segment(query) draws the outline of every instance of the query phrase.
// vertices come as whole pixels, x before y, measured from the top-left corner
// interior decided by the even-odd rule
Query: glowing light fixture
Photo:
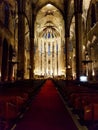
[[[85,50],[85,46],[83,44],[83,50]]]
[[[52,5],[50,4],[45,5],[48,7],[52,7]]]
[[[80,76],[80,82],[87,82],[88,81],[87,76]]]
[[[96,39],[96,38],[95,34],[94,36],[93,34],[92,43],[94,43]]]
[[[92,76],[95,76],[95,71],[93,69]]]

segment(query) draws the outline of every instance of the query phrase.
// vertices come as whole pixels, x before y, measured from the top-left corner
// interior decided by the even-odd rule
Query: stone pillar
[[[79,78],[82,73],[82,0],[74,0],[74,4],[75,18],[75,29],[76,43],[76,76],[78,82],[79,80]]]
[[[9,53],[8,62],[9,60],[8,65],[8,81],[12,81],[13,68],[13,64],[14,65],[12,61],[13,55],[13,50],[12,45],[9,45]]]
[[[54,76],[54,43],[53,41],[52,48],[52,76]]]
[[[31,65],[30,72],[30,79],[33,79],[34,77],[34,38],[32,36],[30,44],[30,67]]]
[[[17,75],[17,79],[22,80],[24,79],[24,64],[25,60],[24,55],[24,51],[25,37],[25,22],[24,11],[25,5],[24,7],[25,3],[25,0],[18,0],[18,60],[19,64],[18,62]]]
[[[44,48],[43,39],[42,42],[42,75],[44,75]]]
[[[30,79],[33,79],[34,77],[34,28],[35,16],[32,8],[32,20],[30,34],[30,67],[31,65],[30,72]]]
[[[46,72],[48,76],[48,52],[47,47],[48,45],[46,41]]]
[[[2,51],[2,58],[1,71],[1,80],[3,81],[7,81],[8,79],[8,60],[9,54],[8,50],[9,52],[8,47],[8,43],[6,39],[5,38],[2,44],[2,49],[1,47]]]
[[[0,37],[0,82],[1,80],[1,71],[2,65],[1,67],[2,63],[2,37]]]
[[[96,23],[98,20],[98,1],[96,1],[95,7],[96,19]]]
[[[66,57],[65,55],[66,59],[65,57],[66,61],[66,78],[68,81],[68,77],[70,76],[68,65],[69,67],[69,51],[68,47],[69,41],[69,36],[66,36],[65,39],[65,53]]]
[[[50,66],[51,70],[50,68],[51,72],[51,76],[53,74],[52,63],[53,59],[52,54],[52,43],[51,41],[50,48],[50,54],[51,52],[50,57],[50,62],[51,68]]]

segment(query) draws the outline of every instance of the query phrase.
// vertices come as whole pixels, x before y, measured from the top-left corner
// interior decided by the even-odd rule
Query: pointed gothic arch
[[[64,20],[62,15],[58,9],[54,6],[49,3],[42,8],[41,8],[36,17],[35,26],[35,31],[34,48],[34,54],[35,52],[34,59],[35,66],[34,73],[35,77],[36,75],[46,77],[44,78],[50,77],[63,76],[61,75],[65,76],[65,63],[63,57],[64,59],[64,38],[65,34],[64,29]]]

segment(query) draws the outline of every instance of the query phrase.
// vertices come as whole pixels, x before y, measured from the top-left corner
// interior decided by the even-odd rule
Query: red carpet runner
[[[77,129],[65,107],[54,85],[51,80],[47,80],[43,87],[42,88],[39,93],[32,102],[30,109],[24,115],[24,116],[16,126],[15,130],[77,130]]]

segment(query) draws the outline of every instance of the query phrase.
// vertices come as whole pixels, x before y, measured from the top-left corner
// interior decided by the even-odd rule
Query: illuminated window
[[[52,37],[51,36],[50,32],[48,32],[48,38]]]
[[[48,55],[49,57],[51,53],[50,50],[50,43],[48,46]]]

